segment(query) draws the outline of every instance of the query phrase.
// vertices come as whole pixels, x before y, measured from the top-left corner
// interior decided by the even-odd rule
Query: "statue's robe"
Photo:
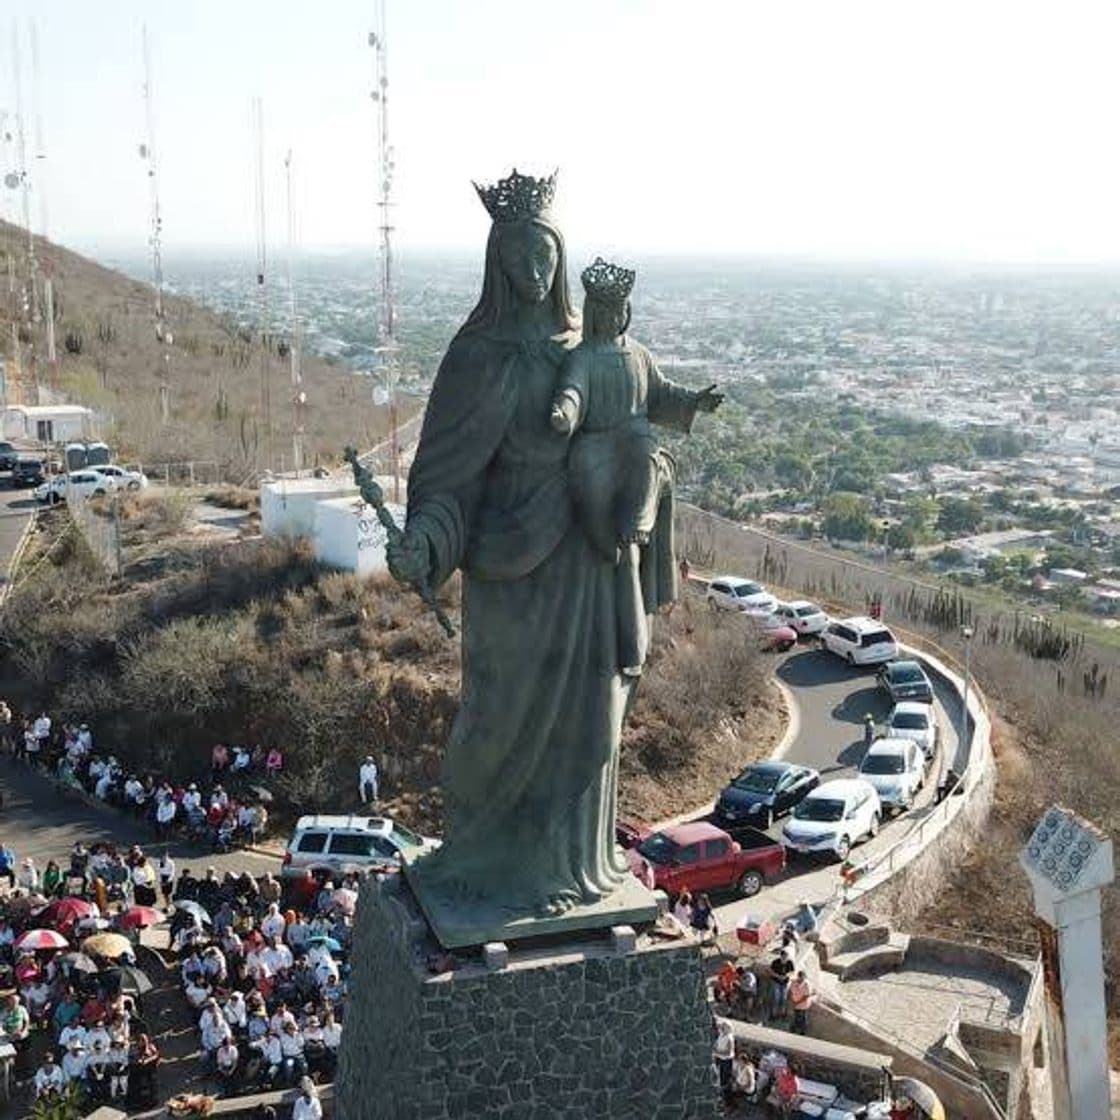
[[[571,333],[533,343],[517,342],[479,331],[461,333],[452,343],[436,376],[409,482],[408,528],[428,541],[434,587],[461,568],[463,625],[462,701],[447,745],[444,779],[448,834],[442,849],[416,869],[420,877],[515,911],[539,907],[559,898],[588,901],[610,892],[627,873],[614,840],[619,740],[635,679],[619,671],[616,565],[592,547],[573,515],[566,474],[567,438],[550,428],[549,413],[561,363],[576,339]],[[671,460],[666,456],[666,485],[649,545],[642,551],[641,578],[645,611],[650,614],[677,594],[672,535]],[[650,418],[688,430],[695,412],[695,394],[667,382]]]

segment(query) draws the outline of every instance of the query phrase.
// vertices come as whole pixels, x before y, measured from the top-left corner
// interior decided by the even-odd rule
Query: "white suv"
[[[860,764],[859,775],[875,788],[884,809],[904,812],[910,809],[918,792],[924,784],[927,759],[918,743],[907,739],[885,738],[877,740],[869,747]]]
[[[928,759],[932,759],[936,753],[940,738],[940,730],[934,706],[923,702],[911,701],[900,701],[894,705],[887,722],[886,734],[893,739],[907,739],[919,745]]]
[[[707,602],[714,608],[752,612],[762,614],[771,614],[777,605],[777,600],[758,582],[727,575],[715,577],[709,582],[706,595]]]
[[[882,815],[879,797],[875,789],[867,780],[857,779],[835,779],[819,786],[798,803],[782,831],[782,844],[793,851],[810,853],[831,852],[841,860],[846,859],[853,845],[863,838],[877,836]]]
[[[440,841],[418,835],[388,818],[351,815],[310,815],[299,818],[283,859],[281,875],[292,878],[304,877],[309,869],[315,874],[332,875],[375,867],[400,868],[403,854],[418,854],[439,847]]]
[[[823,648],[855,665],[870,665],[879,664],[895,659],[898,655],[898,645],[893,635],[882,623],[867,617],[854,617],[832,622],[821,631],[820,640]]]

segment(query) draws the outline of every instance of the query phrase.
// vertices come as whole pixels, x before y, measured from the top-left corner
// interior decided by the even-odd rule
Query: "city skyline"
[[[405,248],[464,250],[481,243],[487,223],[469,182],[500,177],[514,164],[536,173],[561,167],[557,216],[572,242],[625,256],[656,253],[848,260],[1120,261],[1120,226],[1110,218],[1120,179],[1120,155],[1104,142],[1116,93],[1109,51],[1120,13],[1096,2],[1067,6],[1059,24],[1041,6],[859,3],[781,8],[713,3],[686,12],[661,0],[569,3],[562,11],[512,2],[399,4],[389,1],[388,28],[392,139],[397,150],[398,239]],[[308,247],[362,247],[375,243],[373,75],[370,4],[339,0],[315,21],[294,5],[190,3],[150,10],[133,0],[103,10],[63,0],[39,12],[28,0],[17,0],[28,147],[34,149],[31,65],[26,43],[27,16],[38,18],[50,236],[99,254],[145,247],[148,189],[137,147],[145,139],[140,35],[146,19],[151,40],[165,244],[172,253],[189,247],[238,248],[254,244],[249,103],[258,94],[264,102],[270,243],[284,239],[283,157],[292,148],[299,237]],[[0,110],[14,111],[13,73],[7,48],[0,78]],[[18,217],[15,192],[6,191],[0,217]]]

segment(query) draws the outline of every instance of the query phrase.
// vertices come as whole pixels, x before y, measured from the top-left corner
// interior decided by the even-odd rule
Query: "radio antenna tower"
[[[48,237],[48,206],[46,149],[44,140],[39,42],[37,21],[32,17],[28,24],[32,70],[32,92],[34,112],[35,174],[34,178],[39,202],[39,233],[44,242]],[[57,361],[53,291],[52,262],[49,254],[45,254],[43,260],[43,289],[46,347],[46,354],[52,373],[52,381],[57,384],[58,365]]]
[[[170,420],[169,388],[172,335],[167,328],[164,298],[164,281],[162,265],[162,221],[159,197],[158,162],[155,134],[155,118],[150,45],[146,24],[142,28],[142,43],[144,74],[143,88],[145,105],[146,141],[139,146],[139,154],[146,164],[150,200],[149,241],[152,257],[152,283],[155,301],[155,335],[162,347],[159,395],[161,421],[165,426]]]
[[[256,277],[258,297],[258,326],[260,349],[260,380],[261,408],[265,431],[265,469],[272,469],[272,424],[270,366],[270,321],[268,288],[266,282],[267,249],[266,234],[263,106],[259,96],[252,99],[252,121],[255,156],[255,204],[257,267]]]
[[[375,11],[377,30],[369,33],[368,42],[374,51],[374,88],[371,95],[375,107],[378,168],[378,206],[380,244],[379,307],[376,351],[381,357],[380,369],[390,415],[390,449],[394,502],[400,503],[400,455],[397,407],[397,385],[399,378],[399,344],[396,331],[396,304],[392,242],[393,227],[391,217],[392,185],[395,169],[395,155],[389,139],[386,21],[386,0],[378,0]]]
[[[295,473],[298,478],[303,466],[303,409],[307,400],[302,385],[301,356],[301,333],[297,310],[296,292],[294,283],[296,230],[292,190],[292,153],[289,148],[284,161],[287,213],[287,231],[288,237],[287,270],[289,331],[289,351],[293,413],[293,457]]]
[[[22,61],[17,23],[13,21],[11,31],[12,73],[15,101],[16,187],[21,193],[21,224],[27,235],[26,252],[27,278],[22,287],[21,309],[23,322],[29,328],[39,324],[38,292],[38,265],[31,216],[31,181],[28,173],[25,122],[23,103]],[[38,372],[34,344],[28,347],[26,367],[17,357],[17,365],[29,375],[31,403],[39,404]]]

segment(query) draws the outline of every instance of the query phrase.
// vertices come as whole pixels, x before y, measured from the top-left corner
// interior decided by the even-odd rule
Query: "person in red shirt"
[[[772,1100],[777,1105],[780,1117],[788,1117],[794,1115],[794,1110],[799,1102],[799,1085],[795,1070],[792,1065],[788,1065],[776,1075]]]

